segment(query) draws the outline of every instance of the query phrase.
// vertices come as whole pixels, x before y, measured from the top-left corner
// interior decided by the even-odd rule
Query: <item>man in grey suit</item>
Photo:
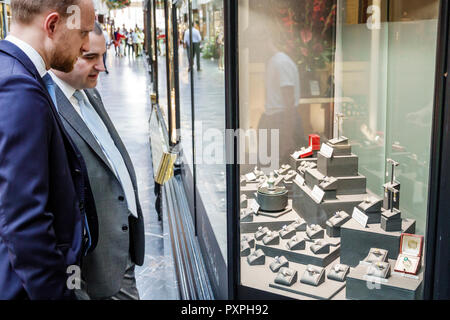
[[[98,243],[95,249],[84,258],[82,268],[82,289],[79,293],[79,297],[89,299],[139,299],[134,270],[135,265],[143,265],[145,247],[143,219],[138,195],[135,171],[128,153],[105,109],[99,92],[95,89],[100,72],[104,72],[103,55],[106,50],[105,39],[100,26],[96,24],[95,29],[90,34],[90,51],[83,54],[78,60],[72,72],[65,73],[54,70],[52,76],[57,85],[56,92],[58,111],[65,128],[79,149],[85,160],[97,211],[99,228]]]

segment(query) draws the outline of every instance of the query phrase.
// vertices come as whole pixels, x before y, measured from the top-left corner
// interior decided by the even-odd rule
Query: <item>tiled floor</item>
[[[158,221],[157,214],[154,207],[155,199],[153,177],[153,172],[149,142],[149,129],[148,124],[151,108],[149,93],[149,77],[145,67],[145,62],[143,58],[134,59],[129,57],[120,58],[114,57],[114,50],[110,49],[107,64],[110,74],[102,74],[97,88],[101,94],[106,108],[128,150],[136,171],[141,205],[144,213],[146,244],[145,262],[143,266],[136,268],[137,284],[142,300],[173,300],[179,298],[171,250],[163,246],[168,235],[163,233],[162,223]]]

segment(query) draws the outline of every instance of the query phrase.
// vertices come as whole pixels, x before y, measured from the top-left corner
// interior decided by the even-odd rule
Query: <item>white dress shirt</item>
[[[27,43],[22,40],[21,40],[14,36],[10,35],[9,35],[4,39],[12,43],[18,47],[25,53],[35,66],[40,76],[43,77],[47,72],[46,66],[44,61],[41,55],[31,46]]]
[[[76,90],[76,89],[64,81],[60,79],[51,71],[49,71],[49,73],[57,86],[60,88],[66,97],[83,120],[83,118],[78,101],[74,96],[73,96]],[[84,96],[88,102],[88,98],[83,90],[80,90],[81,92]]]
[[[192,28],[193,32],[192,35],[192,39],[193,43],[198,43],[202,41],[202,38],[200,33],[196,28]],[[188,28],[185,32],[184,41],[188,46],[190,42],[190,38],[189,34],[190,32]]]

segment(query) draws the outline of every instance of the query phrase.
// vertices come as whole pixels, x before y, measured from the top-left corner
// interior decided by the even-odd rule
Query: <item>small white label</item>
[[[352,218],[353,218],[364,228],[366,227],[368,220],[368,216],[362,212],[356,207],[354,207],[353,214],[352,213]]]
[[[256,179],[256,175],[252,172],[247,174],[246,173],[245,177],[247,180],[248,181],[252,181]]]
[[[301,151],[296,151],[292,156],[293,158],[297,160],[297,158],[298,160],[301,154]]]
[[[250,207],[252,211],[256,214],[257,214],[260,208],[260,206],[255,199],[254,201],[252,201],[251,207]]]
[[[327,158],[332,158],[334,149],[332,147],[325,143],[323,143],[320,150],[321,154],[325,156]]]
[[[303,186],[305,182],[305,179],[300,175],[298,173],[295,179],[296,182],[301,186]]]
[[[310,80],[310,84],[311,94],[313,96],[319,96],[320,94],[320,88],[319,81],[315,80]]]
[[[313,189],[312,194],[311,194],[313,198],[317,203],[321,203],[325,194],[325,193],[321,188],[316,185],[315,185]]]

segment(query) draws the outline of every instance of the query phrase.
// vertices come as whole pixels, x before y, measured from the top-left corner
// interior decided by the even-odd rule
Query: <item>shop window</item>
[[[430,155],[439,1],[331,0],[240,0],[238,10],[239,24],[239,101],[241,138],[240,143],[241,202],[240,219],[240,285],[298,299],[417,299],[422,297],[423,278],[426,262],[422,257],[427,214]]]

